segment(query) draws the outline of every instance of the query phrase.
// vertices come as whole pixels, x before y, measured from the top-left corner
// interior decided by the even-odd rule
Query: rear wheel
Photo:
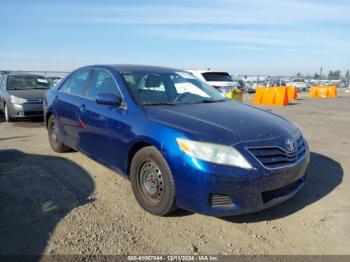
[[[132,188],[136,199],[142,208],[153,215],[162,216],[169,214],[177,209],[175,199],[175,183],[170,168],[160,152],[154,146],[150,146],[140,149],[135,155],[131,164],[131,172],[130,176]]]
[[[51,146],[54,151],[59,153],[68,151],[70,148],[63,144],[61,137],[59,128],[57,122],[57,121],[53,115],[51,115],[48,121],[48,131],[49,141]]]
[[[7,106],[5,103],[4,107],[4,111],[5,119],[6,122],[12,122],[13,120],[14,119],[10,117],[9,111]]]

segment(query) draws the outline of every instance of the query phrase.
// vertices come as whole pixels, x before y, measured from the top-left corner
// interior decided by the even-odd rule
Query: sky
[[[97,1],[77,0],[44,1],[40,0],[0,0],[0,70],[47,70],[70,71],[80,66],[91,64],[145,64],[165,66],[187,69],[207,69],[228,71],[232,74],[292,75],[298,73],[313,74],[323,68],[323,72],[339,69],[344,73],[350,66],[350,0],[191,0],[149,0],[101,0]]]

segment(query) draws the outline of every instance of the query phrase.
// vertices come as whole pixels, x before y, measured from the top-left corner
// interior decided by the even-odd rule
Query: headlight
[[[10,102],[14,104],[23,104],[27,102],[27,100],[22,98],[21,98],[11,95],[10,98]]]
[[[250,164],[237,150],[233,148],[228,146],[208,143],[198,142],[193,141],[179,138],[176,138],[177,142],[182,151],[184,151],[188,156],[210,162],[220,164],[234,166],[246,169],[251,169],[253,168]]]

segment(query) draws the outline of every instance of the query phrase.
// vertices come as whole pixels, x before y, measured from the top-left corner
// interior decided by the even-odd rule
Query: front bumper
[[[177,203],[179,207],[195,212],[215,216],[228,216],[255,212],[278,204],[290,198],[298,192],[303,186],[305,182],[307,167],[310,160],[310,155],[306,144],[306,152],[304,156],[292,165],[285,167],[270,169],[263,166],[256,159],[247,157],[256,169],[249,170],[233,167],[213,164],[190,158],[186,156],[182,156],[182,164],[176,164],[177,160],[170,164],[175,178],[176,186]]]
[[[35,117],[42,117],[43,115],[43,106],[41,103],[31,104],[26,103],[24,104],[16,104],[10,103],[8,104],[7,104],[9,112],[9,116],[12,118],[16,118]]]

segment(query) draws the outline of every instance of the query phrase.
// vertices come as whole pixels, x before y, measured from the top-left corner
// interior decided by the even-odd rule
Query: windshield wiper
[[[192,103],[194,104],[203,103],[211,103],[222,102],[226,101],[224,99],[220,100],[222,99],[218,100],[204,99],[203,100],[199,100]]]
[[[158,105],[173,105],[171,106],[177,105],[177,103],[167,102],[157,102],[155,103],[143,103],[142,106]]]

